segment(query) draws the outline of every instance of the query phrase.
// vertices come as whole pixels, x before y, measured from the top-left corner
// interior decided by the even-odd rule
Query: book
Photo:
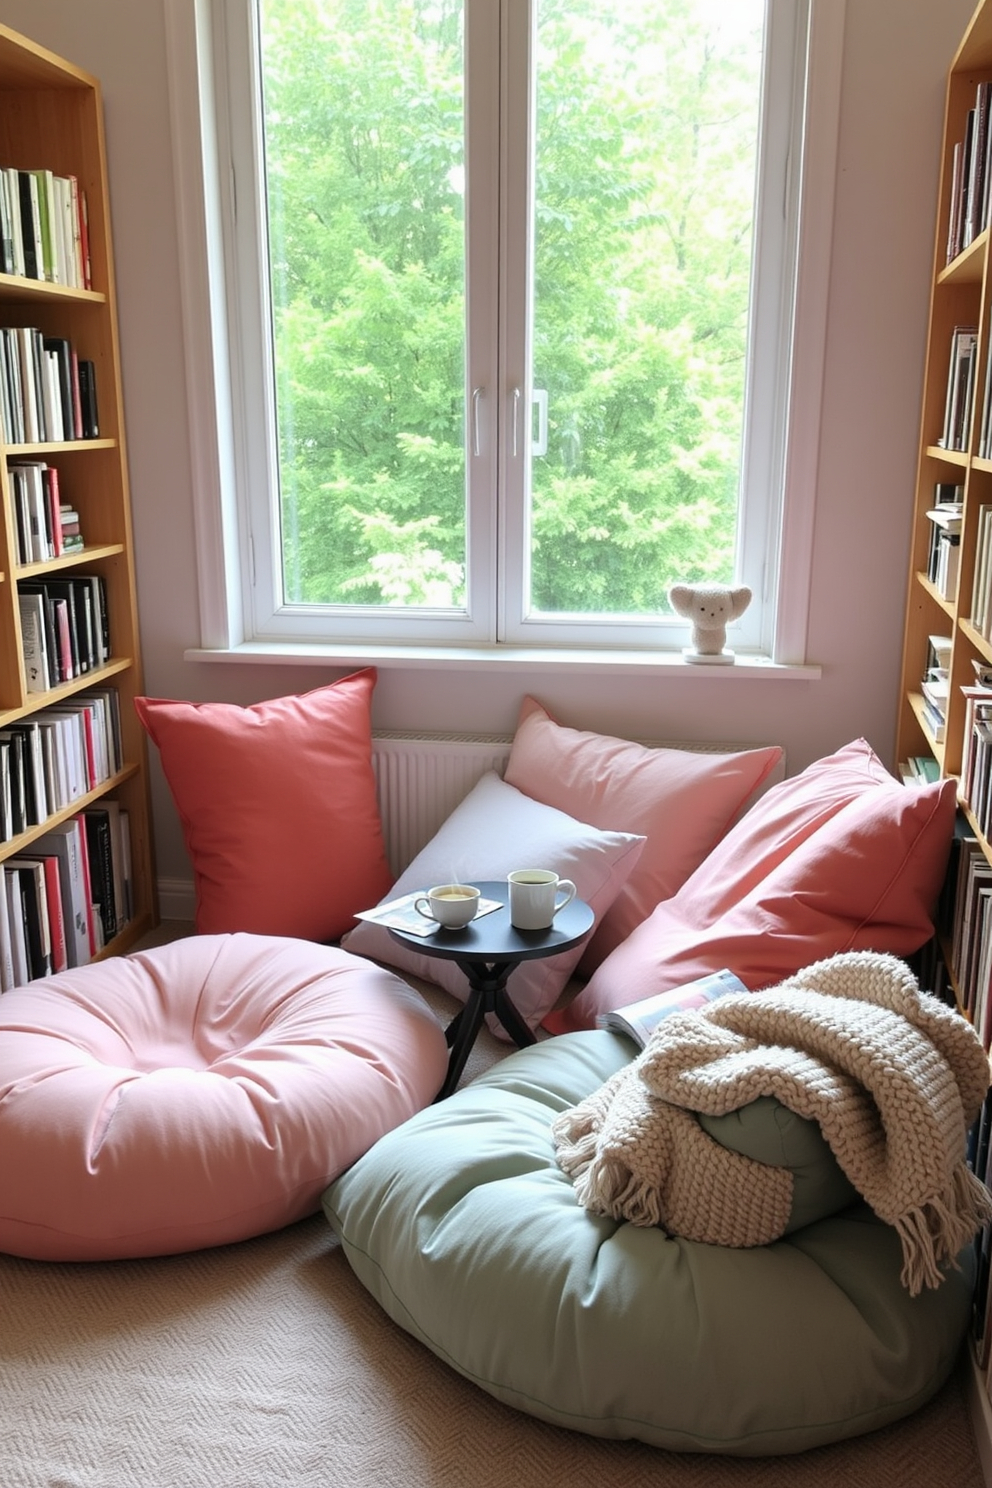
[[[5,875],[0,875],[0,992],[11,990],[16,984],[9,915],[9,906],[6,888]]]
[[[78,359],[78,379],[82,426],[82,438],[93,439],[99,437],[99,422],[97,406],[95,365],[93,361],[85,359]]]
[[[23,272],[26,278],[38,279],[43,277],[40,241],[40,215],[37,191],[37,183],[30,171],[17,170],[19,211],[23,244]]]
[[[49,691],[52,685],[51,661],[48,650],[44,597],[39,593],[18,593],[18,601],[22,640],[22,651],[27,691],[31,693]]]
[[[58,282],[55,241],[56,225],[56,210],[54,180],[53,172],[48,168],[30,170],[30,174],[35,178],[38,206],[38,235],[40,248],[39,277],[51,282]]]
[[[89,926],[90,906],[90,892],[85,866],[82,827],[77,816],[54,826],[31,845],[30,855],[51,856],[58,862],[67,965],[71,967],[85,965],[92,957]]]
[[[51,969],[53,974],[65,970],[68,964],[65,915],[60,879],[60,865],[57,856],[36,852],[36,844],[32,844],[30,851],[24,853],[18,861],[27,862],[33,861],[40,864],[44,877],[45,900],[50,940]]]
[[[30,980],[24,920],[24,913],[19,872],[4,865],[3,880],[8,910],[8,927],[10,939],[9,949],[12,961],[14,986],[20,986]]]
[[[25,858],[12,858],[5,861],[5,871],[17,874],[19,880],[28,968],[30,979],[49,976],[52,972],[52,947],[48,915],[45,870],[42,862]]]
[[[114,873],[114,845],[109,812],[104,805],[85,808],[82,814],[86,833],[92,897],[97,908],[102,929],[102,945],[108,945],[118,932],[118,912],[115,896]]]
[[[108,812],[111,846],[111,863],[116,933],[122,930],[130,917],[127,909],[128,887],[125,876],[125,856],[129,860],[129,849],[125,849],[123,838],[126,818],[119,803],[112,798],[105,798],[100,806]]]
[[[643,1049],[657,1026],[674,1013],[698,1009],[725,995],[748,992],[746,985],[728,969],[724,969],[598,1016],[596,1021],[598,1027],[629,1036]]]

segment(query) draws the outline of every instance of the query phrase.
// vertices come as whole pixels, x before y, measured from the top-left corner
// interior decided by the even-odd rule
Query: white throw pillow
[[[621,889],[644,847],[645,836],[595,829],[554,808],[535,801],[502,780],[496,772],[489,772],[481,779],[397,881],[387,898],[392,899],[442,882],[500,880],[517,867],[546,867],[575,882],[578,896],[590,905],[595,915],[594,930]],[[349,951],[395,967],[437,984],[464,1002],[467,992],[466,978],[454,962],[425,956],[396,941],[384,927],[364,920],[341,941]],[[510,976],[507,992],[528,1026],[535,1028],[556,1003],[585,946],[585,940],[575,948],[549,958],[521,964]]]

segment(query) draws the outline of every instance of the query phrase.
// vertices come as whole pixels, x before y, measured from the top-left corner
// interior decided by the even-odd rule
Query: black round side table
[[[548,957],[571,949],[592,931],[595,916],[590,906],[577,897],[558,912],[551,928],[533,931],[519,930],[510,924],[508,883],[504,880],[474,882],[484,898],[499,901],[501,908],[480,916],[461,929],[452,930],[440,927],[426,938],[390,926],[391,936],[426,956],[455,961],[469,982],[467,1002],[445,1030],[450,1053],[448,1072],[437,1099],[444,1099],[455,1089],[486,1013],[493,1012],[520,1048],[536,1042],[536,1037],[518,1012],[506,987],[510,975],[521,962]]]

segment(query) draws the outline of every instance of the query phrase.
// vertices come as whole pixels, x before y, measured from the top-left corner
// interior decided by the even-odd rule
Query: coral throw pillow
[[[933,934],[932,915],[947,866],[956,812],[956,785],[951,779],[924,786],[903,786],[888,773],[862,739],[768,791],[729,833],[674,897],[661,904],[602,964],[576,999],[545,1022],[555,1032],[594,1027],[598,1015],[727,966],[753,990],[772,984],[829,955],[859,949],[910,955]]]
[[[138,715],[157,748],[180,817],[195,876],[197,930],[200,934],[245,931],[321,941],[336,939],[354,924],[354,914],[382,898],[392,881],[385,850],[371,758],[371,700],[377,673],[370,667],[309,693],[260,702],[246,707],[221,703],[196,703],[140,697],[134,701]]]
[[[601,829],[643,834],[647,840],[638,862],[583,953],[578,970],[587,976],[664,900],[670,898],[700,864],[783,757],[779,746],[724,753],[648,747],[630,741],[559,725],[536,699],[524,698],[504,779],[528,796]]]
[[[592,907],[597,925],[634,867],[645,840],[637,834],[601,831],[553,808],[538,803],[506,783],[493,771],[484,775],[401,876],[388,897],[397,897],[451,880],[480,881],[505,879],[509,871],[523,867],[549,868],[576,884],[578,895]],[[343,940],[346,948],[435,983],[464,1002],[468,988],[466,978],[455,962],[428,957],[395,940],[383,926],[364,920]],[[518,1012],[534,1028],[556,1003],[581,954],[581,946],[547,958],[523,963],[512,973],[507,989]]]

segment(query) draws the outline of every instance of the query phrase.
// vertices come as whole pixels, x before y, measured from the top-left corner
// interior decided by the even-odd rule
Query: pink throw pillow
[[[837,774],[824,761],[768,792],[673,898],[663,904],[606,959],[573,1002],[544,1021],[554,1033],[594,1027],[598,1015],[728,966],[752,990],[773,984],[826,956],[854,949],[910,955],[933,934],[932,916],[948,861],[956,811],[956,784],[950,779],[919,787],[901,785],[884,771],[878,783],[841,799],[858,751],[872,776],[878,764],[863,740],[841,752]]]
[[[391,886],[372,767],[371,700],[377,673],[370,667],[314,691],[246,706],[135,698],[138,715],[157,748],[180,817],[195,876],[197,933],[243,931],[329,942],[353,926],[355,913],[377,902]]]
[[[504,780],[529,796],[600,829],[638,833],[646,838],[642,855],[582,955],[579,970],[588,976],[663,900],[670,898],[704,859],[783,757],[779,746],[724,753],[646,747],[636,742],[562,726],[532,697],[523,702]]]

